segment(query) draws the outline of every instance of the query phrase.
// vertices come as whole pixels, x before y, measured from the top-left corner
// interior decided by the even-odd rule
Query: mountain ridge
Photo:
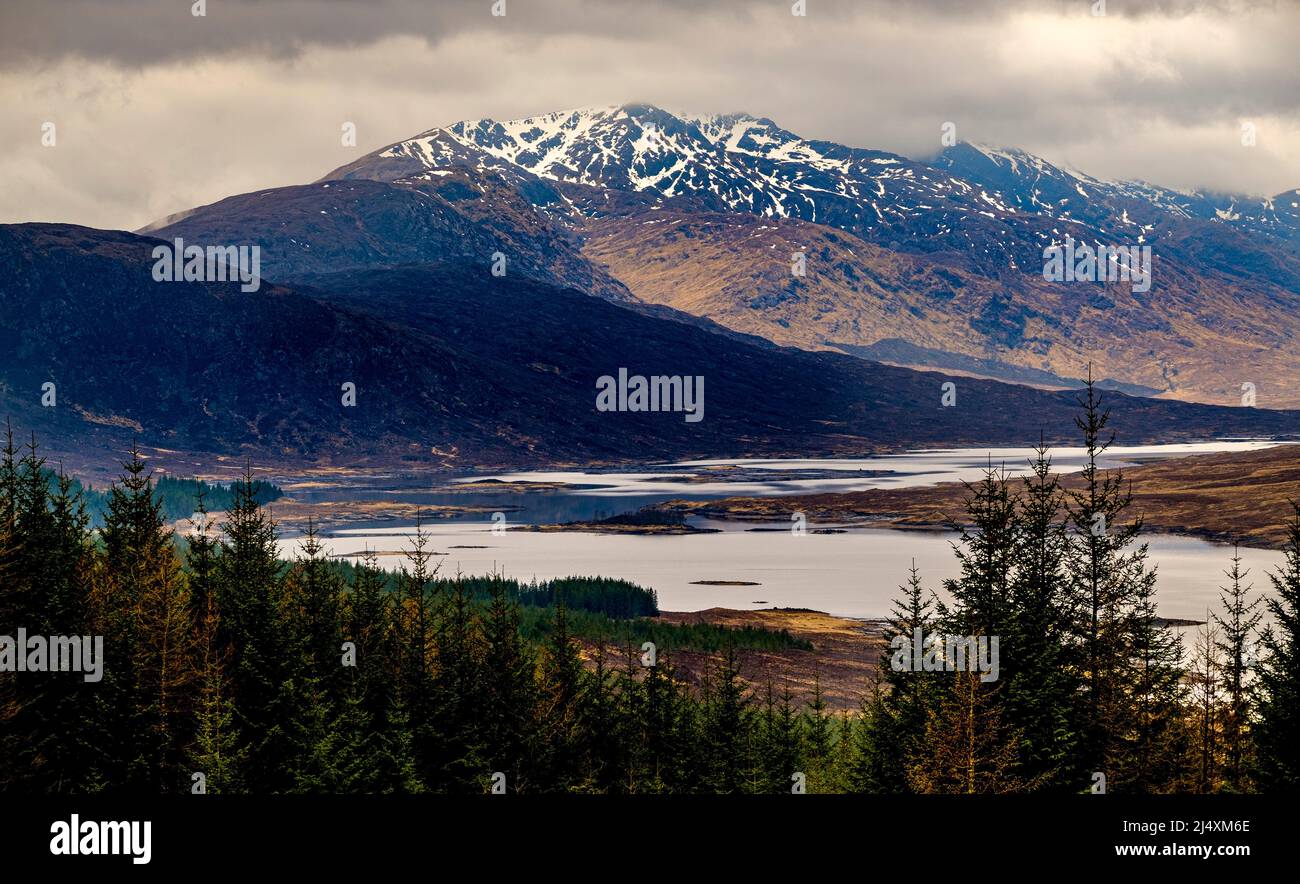
[[[891,367],[843,355],[754,344],[521,276],[496,278],[482,266],[428,264],[340,271],[295,288],[266,280],[257,292],[242,292],[238,282],[156,282],[150,274],[157,238],[64,225],[0,225],[0,260],[16,271],[0,281],[0,405],[22,428],[33,427],[57,451],[89,448],[110,456],[132,441],[177,452],[248,454],[276,463],[453,469],[526,464],[641,462],[707,456],[831,456],[923,445],[996,444],[1072,438],[1075,395],[959,377],[957,407],[941,407],[943,374]],[[1300,436],[1300,413],[1184,404],[1114,394],[1114,428],[1130,440],[1189,440],[1238,435]],[[603,413],[594,407],[597,379],[622,367],[634,373],[706,377],[706,420],[687,424],[678,413]],[[46,382],[57,385],[57,406],[41,407]],[[356,407],[340,401],[342,383],[355,383]]]
[[[625,105],[540,115],[515,121],[465,120],[387,145],[317,180],[312,211],[297,211],[287,188],[251,211],[235,197],[187,214],[151,232],[221,239],[240,232],[269,246],[272,266],[284,280],[351,266],[389,267],[412,261],[505,254],[513,271],[631,305],[667,307],[776,344],[868,356],[884,347],[910,367],[969,372],[973,366],[1003,379],[1073,377],[1088,363],[1118,384],[1179,400],[1234,404],[1249,381],[1271,407],[1300,407],[1300,258],[1293,207],[1274,197],[1252,215],[1238,198],[1188,194],[1141,183],[1104,181],[1020,151],[959,142],[924,163],[890,153],[801,138],[763,117],[748,114],[674,115],[651,105]],[[394,240],[379,248],[354,248],[339,263],[302,261],[303,241],[323,256],[339,244],[317,215],[338,211],[321,194],[365,180],[398,192],[411,190],[459,215],[478,240],[445,236],[424,220],[395,225],[381,206],[348,214],[361,240]],[[1142,294],[1120,284],[1065,284],[1043,279],[1043,250],[1071,236],[1078,242],[1152,245],[1154,290]],[[803,276],[790,270],[796,254],[807,259]]]
[[[743,113],[719,114],[677,114],[646,103],[579,108],[505,121],[486,119],[458,121],[385,146],[368,156],[427,163],[422,169],[438,168],[433,161],[458,159],[442,135],[462,146],[550,180],[609,187],[631,183],[639,191],[667,181],[665,195],[676,195],[676,187],[699,190],[699,185],[672,175],[674,164],[657,163],[655,157],[699,159],[719,147],[727,154],[780,162],[802,162],[823,171],[868,173],[867,180],[879,187],[899,176],[886,167],[897,165],[902,176],[925,166],[936,172],[974,168],[962,154],[975,151],[992,165],[1024,163],[1053,180],[1065,175],[1079,184],[1114,191],[1108,195],[1149,201],[1191,217],[1230,222],[1257,217],[1237,211],[1257,201],[1262,229],[1283,229],[1279,235],[1295,238],[1300,227],[1299,188],[1270,195],[1217,194],[1203,189],[1187,192],[1139,181],[1109,181],[1048,162],[1024,151],[959,141],[931,158],[911,159],[899,154],[797,136],[767,118]],[[778,200],[763,205],[766,215],[825,221]],[[1011,207],[986,195],[976,205],[1005,212]],[[319,180],[350,176],[337,174],[357,163],[334,170]],[[839,194],[861,198],[864,194],[841,189]],[[693,135],[700,135],[703,144],[691,144]],[[769,189],[762,193],[769,197],[780,191]],[[1069,221],[1068,211],[1055,220]],[[883,167],[872,171],[861,163]],[[852,178],[841,174],[841,185]],[[752,211],[756,198],[747,200]]]

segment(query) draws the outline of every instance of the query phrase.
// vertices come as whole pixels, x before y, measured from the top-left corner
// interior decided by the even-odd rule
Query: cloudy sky
[[[1144,179],[1171,186],[1269,195],[1300,186],[1300,2],[1296,0],[1106,0],[1105,16],[1093,15],[1093,0],[806,0],[806,17],[791,15],[792,0],[505,0],[506,16],[492,16],[493,0],[206,0],[206,17],[191,15],[191,0],[0,0],[0,222],[47,220],[131,230],[166,214],[239,192],[308,181],[364,153],[426,129],[468,118],[507,119],[581,106],[643,102],[695,113],[748,111],[802,135],[922,157],[936,152],[943,122],[955,122],[958,138],[1020,147],[1095,175]],[[357,148],[339,144],[344,121],[357,124]],[[42,146],[42,124],[55,123],[56,146]],[[1242,125],[1255,127],[1256,146],[1242,146]]]

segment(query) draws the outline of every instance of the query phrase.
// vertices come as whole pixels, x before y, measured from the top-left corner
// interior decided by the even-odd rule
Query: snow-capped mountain
[[[1014,219],[1016,213],[996,195],[948,173],[894,154],[802,139],[768,120],[742,115],[707,117],[678,116],[650,106],[630,105],[563,112],[507,122],[487,120],[463,121],[390,146],[325,177],[374,177],[389,181],[439,175],[457,167],[501,173],[508,178],[525,175],[562,184],[693,200],[706,210],[746,212],[774,218],[791,218],[828,225],[889,242],[905,239],[922,251],[943,248],[980,248],[991,254],[1013,251],[1018,237],[1008,230],[974,230],[965,220],[984,228],[989,220]]]
[[[1065,237],[1117,242],[1149,242],[1161,235],[1161,223],[1170,220],[1203,220],[1292,242],[1300,235],[1300,191],[1265,200],[1180,192],[1139,182],[1108,182],[1055,166],[1025,152],[958,144],[926,163],[890,153],[801,138],[767,119],[741,114],[717,116],[676,115],[646,104],[565,111],[505,122],[486,119],[457,122],[385,148],[326,177],[374,177],[387,180],[436,176],[458,167],[574,185],[698,201],[704,208],[802,220],[837,227],[889,247],[922,252],[957,250],[968,254],[985,269],[1034,267],[1041,261],[1041,249]]]
[[[1127,389],[1215,403],[1236,403],[1242,382],[1253,382],[1268,407],[1300,406],[1300,268],[1294,191],[1268,201],[1185,193],[1137,182],[1107,182],[1017,150],[958,143],[925,162],[889,153],[805,139],[760,116],[681,116],[641,104],[542,115],[517,121],[467,120],[384,147],[307,185],[236,197],[187,213],[147,232],[197,241],[239,233],[262,244],[268,278],[294,281],[339,271],[451,262],[476,273],[496,252],[509,257],[510,273],[592,294],[641,310],[790,346],[1035,383],[1079,377],[1088,366]],[[1151,286],[1061,283],[1044,278],[1044,248],[1065,238],[1114,245],[1150,245]],[[793,255],[803,255],[806,273],[791,272]]]
[[[1076,221],[1101,229],[1126,227],[1147,239],[1161,218],[1190,219],[1223,222],[1230,227],[1282,238],[1295,238],[1300,230],[1300,190],[1289,191],[1267,199],[1192,191],[1181,191],[1139,181],[1107,181],[1070,168],[1055,166],[1025,151],[962,142],[943,151],[931,164],[970,181],[993,189],[1020,211],[1036,212],[1065,221]]]

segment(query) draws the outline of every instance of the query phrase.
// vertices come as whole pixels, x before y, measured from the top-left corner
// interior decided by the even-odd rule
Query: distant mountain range
[[[979,249],[1015,254],[1019,237],[1035,237],[1040,247],[1052,240],[1050,224],[1084,224],[1102,233],[1150,234],[1165,216],[1220,222],[1224,226],[1295,243],[1300,233],[1299,191],[1260,201],[1238,196],[1180,192],[1138,182],[1108,182],[1059,168],[1022,151],[994,149],[963,143],[945,149],[930,163],[917,162],[895,154],[800,138],[770,120],[742,114],[706,117],[678,116],[645,104],[561,112],[514,121],[464,121],[394,144],[333,172],[325,178],[405,179],[460,167],[496,170],[523,182],[522,172],[540,179],[622,191],[651,192],[668,197],[694,196],[713,209],[814,222],[862,234],[882,230],[907,236],[917,251],[936,251],[941,244],[968,248],[975,240],[956,226],[980,216],[1010,228],[1003,235],[976,243]]]
[[[1074,387],[1090,362],[1111,389],[1163,399],[1112,394],[1116,430],[1125,442],[1198,439],[1227,435],[1300,435],[1300,412],[1269,409],[1300,406],[1300,300],[1295,206],[1284,196],[1257,201],[1102,182],[1019,153],[957,144],[929,162],[798,138],[769,121],[747,117],[681,117],[643,105],[500,122],[461,122],[370,153],[313,183],[242,194],[170,216],[134,234],[52,224],[0,225],[0,399],[5,411],[71,450],[115,450],[131,438],[176,451],[248,454],[288,463],[455,466],[643,461],[696,456],[857,454],[900,447],[1072,440],[1075,393],[1041,388]],[[1151,244],[1157,261],[1152,290],[1043,280],[1041,251],[1067,234],[1081,241]],[[258,245],[264,282],[259,292],[220,282],[157,283],[151,278],[152,250],[179,237],[189,243]],[[604,413],[595,408],[596,381],[623,368],[634,374],[705,378],[705,420],[692,424],[671,413]],[[1253,383],[1260,409],[1238,407],[1245,382]],[[957,406],[940,405],[945,382],[957,383]],[[58,406],[39,403],[46,382],[57,384]],[[341,402],[343,383],[356,384],[356,407]]]
[[[1054,166],[1027,153],[957,143],[926,163],[879,151],[803,139],[765,119],[741,115],[710,117],[677,116],[650,106],[634,105],[550,114],[511,122],[463,121],[384,148],[324,176],[458,188],[510,187],[576,236],[583,252],[642,300],[672,306],[781,343],[859,353],[882,342],[899,341],[925,350],[923,365],[963,370],[977,360],[987,376],[1021,380],[1028,374],[1069,381],[1090,361],[1103,376],[1174,398],[1230,404],[1239,402],[1241,383],[1255,383],[1261,405],[1300,406],[1300,190],[1267,198],[1180,192],[1139,182],[1110,182]],[[1124,284],[1051,283],[1042,279],[1043,249],[1068,237],[1093,244],[1152,246],[1155,265],[1152,291],[1137,294]],[[791,254],[807,252],[806,276],[791,275]]]
[[[259,462],[394,466],[612,462],[717,455],[851,455],[912,445],[1004,444],[1074,438],[1075,394],[956,377],[956,406],[941,405],[941,386],[951,378],[829,353],[816,353],[746,341],[520,276],[495,278],[479,264],[444,262],[316,275],[293,286],[266,283],[259,292],[242,292],[238,282],[157,284],[151,277],[153,238],[64,225],[26,224],[0,227],[0,263],[15,270],[0,283],[0,339],[5,349],[0,405],[23,428],[34,428],[58,451],[78,443],[111,450],[132,439],[170,450],[257,456]],[[1300,413],[1188,404],[1112,394],[1116,429],[1126,441],[1200,439],[1223,435],[1300,434]],[[622,368],[645,375],[691,375],[705,378],[705,420],[691,424],[675,413],[601,413],[594,408],[597,378]],[[41,407],[41,391],[45,382],[56,384],[58,405]],[[356,406],[344,406],[340,390],[355,383]]]

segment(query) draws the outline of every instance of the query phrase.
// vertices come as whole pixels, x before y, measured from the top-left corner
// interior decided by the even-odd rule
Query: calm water
[[[573,533],[493,532],[491,522],[482,518],[437,523],[429,529],[444,573],[483,574],[495,569],[522,581],[576,575],[598,575],[627,579],[657,591],[662,609],[688,611],[718,606],[731,608],[808,607],[844,616],[877,617],[886,615],[911,562],[915,559],[926,585],[937,589],[943,579],[957,575],[950,534],[857,528],[844,533],[792,535],[788,523],[757,532],[752,524],[706,523],[723,533],[659,537]],[[545,516],[557,510],[577,511],[573,499],[591,500],[593,509],[620,513],[643,499],[683,496],[682,476],[699,476],[698,470],[736,463],[749,471],[768,470],[781,477],[770,483],[751,480],[688,485],[696,495],[775,494],[921,484],[975,477],[991,455],[986,451],[945,451],[856,460],[700,462],[644,473],[518,473],[496,478],[526,481],[567,481],[576,487],[562,492],[500,496],[525,509],[509,515],[510,523],[550,521]],[[1204,619],[1207,606],[1216,607],[1230,548],[1193,539],[1150,536],[1151,558],[1159,567],[1160,614],[1173,618]],[[335,531],[326,539],[332,553],[348,555],[370,549],[388,553],[406,549],[410,526],[386,526]],[[1245,442],[1115,449],[1114,463],[1210,451],[1250,450],[1261,444]],[[1267,586],[1265,570],[1281,561],[1281,553],[1246,548],[1242,553],[1257,591]],[[1009,470],[1019,470],[1031,453],[1021,449],[993,450],[994,463],[1005,462]],[[1060,472],[1077,469],[1080,452],[1058,450],[1053,462]],[[693,585],[700,580],[752,581],[756,586]],[[890,470],[888,475],[829,477],[828,472],[858,473],[864,470]],[[400,559],[382,555],[381,565],[395,568]],[[789,477],[799,471],[817,471],[817,478]],[[283,540],[286,553],[296,552],[297,540]]]
[[[778,606],[812,608],[843,616],[874,617],[884,616],[913,559],[927,585],[937,590],[942,579],[957,575],[949,534],[871,529],[835,534],[794,536],[788,531],[756,532],[730,527],[722,533],[665,537],[560,533],[507,532],[493,535],[489,522],[442,524],[432,529],[443,573],[484,574],[495,569],[523,581],[577,575],[599,575],[626,579],[656,590],[663,610],[689,611],[715,607],[750,609]],[[1203,619],[1207,605],[1217,608],[1218,590],[1231,548],[1188,538],[1152,537],[1150,558],[1159,565],[1160,613],[1166,617]],[[407,548],[406,527],[382,531],[339,532],[329,541],[332,552],[397,551]],[[1258,589],[1267,584],[1263,571],[1281,561],[1280,552],[1248,549],[1241,551]],[[697,580],[736,580],[757,582],[757,586],[692,585]],[[398,558],[383,555],[380,560],[385,567],[396,566]]]

